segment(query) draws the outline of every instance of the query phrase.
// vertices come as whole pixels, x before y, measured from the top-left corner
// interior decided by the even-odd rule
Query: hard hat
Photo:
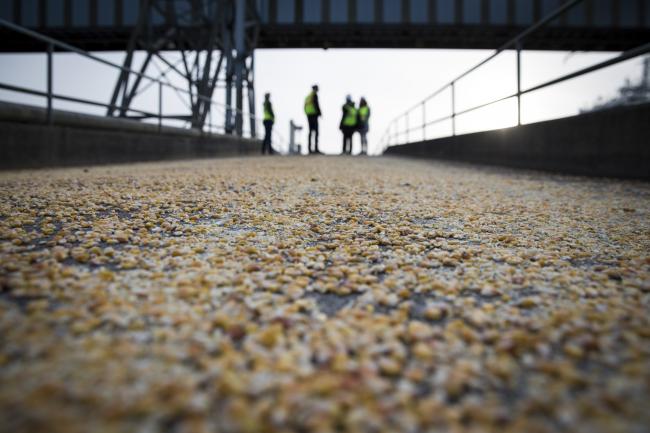
[[[352,100],[351,94],[350,96],[349,93],[346,97],[346,101],[351,102]]]

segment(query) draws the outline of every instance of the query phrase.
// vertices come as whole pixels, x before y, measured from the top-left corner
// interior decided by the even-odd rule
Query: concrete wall
[[[91,165],[115,163],[244,155],[260,153],[262,143],[257,140],[242,139],[223,135],[202,135],[198,132],[179,128],[163,128],[159,131],[157,126],[133,121],[90,116],[62,111],[55,111],[52,125],[45,125],[45,109],[14,104],[2,103],[0,107],[0,169],[40,168],[45,167]]]
[[[635,106],[621,107],[578,115],[571,117],[498,130],[463,135],[390,147],[386,150],[385,154],[422,158],[429,158],[541,170],[573,174],[650,180],[650,103]]]

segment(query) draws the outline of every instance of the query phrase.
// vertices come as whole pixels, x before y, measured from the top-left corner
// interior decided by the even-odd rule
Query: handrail
[[[519,94],[524,95],[571,79],[630,59],[646,53],[650,53],[650,43],[638,47],[627,51],[618,56],[565,75],[540,84],[530,88],[516,92],[500,98],[475,106],[459,111],[455,112],[455,116],[459,116],[503,101],[515,97]],[[454,116],[452,115],[447,115],[425,123],[424,125],[428,126],[449,120]],[[404,130],[400,135],[421,129],[423,125],[420,125]]]
[[[29,29],[15,24],[0,18],[0,26],[4,26],[12,30],[25,35],[62,49],[66,51],[73,52],[87,58],[128,73],[133,74],[175,90],[187,94],[191,92],[179,86],[175,86],[160,79],[107,60],[93,54],[87,51]],[[211,100],[204,95],[196,95],[203,100]],[[212,101],[213,104],[217,105],[226,106],[225,104]],[[239,112],[242,110],[232,109]]]
[[[552,12],[542,19],[503,44],[498,48],[488,57],[464,72],[418,103],[408,109],[404,114],[419,106],[420,104],[425,103],[442,92],[453,84],[490,61],[497,56],[510,47],[515,45],[520,41],[530,34],[546,25],[548,23],[552,21],[571,8],[584,0],[570,0]]]
[[[424,139],[426,135],[426,127],[431,125],[450,120],[452,121],[452,135],[456,135],[455,119],[459,116],[513,98],[517,97],[517,124],[521,126],[521,96],[577,77],[633,58],[650,52],[650,43],[631,49],[613,58],[545,82],[526,89],[521,89],[521,59],[522,41],[531,34],[543,27],[585,0],[569,0],[542,19],[518,34],[495,50],[492,54],[474,66],[470,68],[437,90],[394,118],[388,125],[383,137],[384,147],[390,146],[393,138],[398,138],[405,134],[408,142],[409,133],[420,129]],[[455,90],[458,81],[475,71],[512,46],[516,46],[517,52],[517,92],[459,111],[456,111]],[[425,104],[435,97],[439,95],[447,89],[451,89],[451,114],[431,121],[426,120]],[[422,109],[422,123],[412,128],[408,128],[408,117],[418,108]],[[402,130],[391,133],[394,126],[399,129],[398,122],[401,118],[406,120],[406,127]]]
[[[48,93],[43,91],[36,90],[23,87],[0,83],[0,89],[37,96],[48,97]],[[53,99],[57,99],[84,104],[107,108],[107,104],[91,100],[52,93],[51,95]],[[158,117],[157,114],[136,109],[128,109],[132,112],[151,117]]]
[[[52,65],[51,58],[55,47],[65,51],[74,53],[102,64],[145,79],[152,83],[159,84],[159,101],[158,114],[132,108],[127,109],[131,112],[159,119],[159,127],[163,118],[162,111],[162,87],[168,88],[186,95],[191,95],[187,89],[172,84],[162,78],[154,77],[102,58],[87,51],[35,31],[18,25],[4,19],[0,18],[0,27],[5,27],[16,32],[45,43],[48,48],[47,80],[48,88],[46,92],[0,83],[0,89],[46,97],[47,101],[47,119],[50,124],[52,117],[52,100],[56,99],[85,104],[110,108],[111,105],[96,101],[57,94],[52,92]],[[238,114],[261,124],[262,118],[234,107],[229,107],[225,104],[213,100],[205,95],[198,94],[193,96],[214,106],[224,109],[229,109],[234,116]],[[211,123],[204,124],[211,130],[215,125]]]

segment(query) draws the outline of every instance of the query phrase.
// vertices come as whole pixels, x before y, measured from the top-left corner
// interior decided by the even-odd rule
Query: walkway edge
[[[41,108],[9,103],[0,103],[0,170],[12,169],[37,168],[125,163],[151,161],[236,156],[256,154],[261,150],[261,141],[240,138],[226,135],[202,134],[198,131],[179,128],[165,127],[159,131],[157,126],[128,120],[107,118],[57,110],[53,114],[53,125],[45,125],[45,110]]]
[[[589,176],[650,180],[650,103],[585,113],[580,115],[509,128],[462,135],[389,147],[385,155],[447,160],[530,169]]]

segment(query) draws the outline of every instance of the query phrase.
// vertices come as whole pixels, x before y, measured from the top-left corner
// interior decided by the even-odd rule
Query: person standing
[[[274,123],[274,114],[272,106],[270,99],[270,93],[266,93],[263,106],[263,123],[265,130],[265,134],[262,147],[262,154],[264,154],[268,151],[269,155],[273,153],[271,143],[272,145],[272,130]]]
[[[322,115],[320,108],[318,98],[318,85],[313,85],[311,93],[305,98],[304,110],[308,120],[309,130],[308,139],[309,153],[319,153],[319,135],[318,118]],[[313,151],[312,149],[312,136],[314,136],[314,140]]]
[[[360,135],[361,143],[361,154],[367,154],[367,134],[369,130],[369,124],[370,110],[366,100],[363,96],[360,100],[358,112],[358,130]]]
[[[347,95],[345,103],[342,108],[342,118],[340,124],[340,129],[343,134],[343,149],[342,154],[352,154],[352,137],[357,128],[357,110],[353,101],[350,95]]]

